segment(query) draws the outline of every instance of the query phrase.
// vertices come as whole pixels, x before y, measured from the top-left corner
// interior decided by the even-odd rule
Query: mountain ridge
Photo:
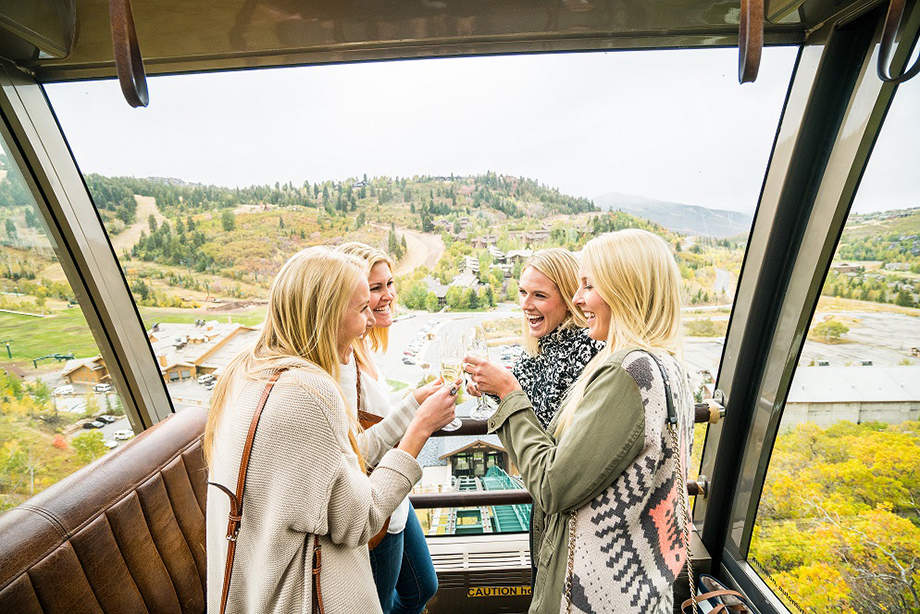
[[[610,192],[593,198],[595,205],[603,210],[618,210],[651,220],[675,232],[692,235],[709,236],[723,238],[746,234],[750,229],[753,218],[749,214],[733,211],[709,208],[697,205],[660,200],[632,194]]]

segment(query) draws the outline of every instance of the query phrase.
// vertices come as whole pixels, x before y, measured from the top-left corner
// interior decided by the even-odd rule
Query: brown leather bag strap
[[[681,612],[684,612],[687,607],[691,606],[707,600],[712,597],[721,596],[734,596],[744,600],[745,598],[743,594],[737,591],[726,589],[721,589],[701,594],[696,597],[685,600],[681,605]],[[723,604],[719,604],[716,608],[710,611],[712,613],[724,611],[728,608]]]
[[[228,545],[220,607],[221,614],[225,612],[228,598],[234,560],[237,537],[239,532],[243,511],[242,506],[248,465],[255,434],[261,415],[269,395],[274,385],[285,369],[279,369],[272,374],[263,391],[261,397],[254,413],[243,449],[238,478],[236,493],[233,493],[222,485],[211,481],[210,484],[217,487],[230,498],[230,511],[228,515],[228,524],[227,533]],[[314,568],[314,577],[318,576],[318,570]]]

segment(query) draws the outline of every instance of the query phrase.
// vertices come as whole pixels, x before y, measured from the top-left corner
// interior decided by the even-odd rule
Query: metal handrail
[[[696,403],[694,407],[694,421],[697,423],[709,423],[716,424],[724,415],[724,407],[719,403],[712,399],[708,399],[700,403]],[[439,430],[432,434],[433,437],[464,435],[483,435],[487,434],[487,421],[467,418],[461,418],[461,427],[456,430],[450,431]]]
[[[409,494],[409,500],[416,509],[446,508],[453,507],[469,507],[526,504],[532,503],[532,499],[528,491],[521,489],[494,491],[476,491],[427,494]],[[703,476],[699,476],[703,479],[697,481],[687,480],[687,493],[692,496],[706,495],[708,484]]]

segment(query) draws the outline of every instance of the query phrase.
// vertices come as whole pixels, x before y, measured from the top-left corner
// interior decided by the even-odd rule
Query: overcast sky
[[[230,186],[382,175],[394,176],[468,174],[489,171],[531,177],[570,194],[593,198],[611,191],[744,212],[754,211],[796,54],[796,48],[766,48],[756,84],[736,84],[736,49],[565,54],[388,62],[151,78],[149,109],[132,109],[124,102],[116,81],[48,85],[47,91],[82,171],[108,175],[159,176]],[[912,82],[900,89],[856,202],[860,211],[919,205],[920,85]]]

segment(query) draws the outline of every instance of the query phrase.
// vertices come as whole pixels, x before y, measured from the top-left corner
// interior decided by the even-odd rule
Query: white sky
[[[397,176],[467,174],[493,171],[533,178],[570,194],[592,198],[610,191],[753,213],[795,58],[796,48],[766,48],[757,83],[741,86],[736,83],[736,49],[539,55],[388,62],[149,78],[150,107],[132,110],[123,100],[116,80],[47,85],[48,94],[82,171],[108,175],[163,176],[228,186],[382,175]],[[920,119],[920,86],[911,82],[899,91],[857,199],[857,210],[865,211],[919,205]]]

